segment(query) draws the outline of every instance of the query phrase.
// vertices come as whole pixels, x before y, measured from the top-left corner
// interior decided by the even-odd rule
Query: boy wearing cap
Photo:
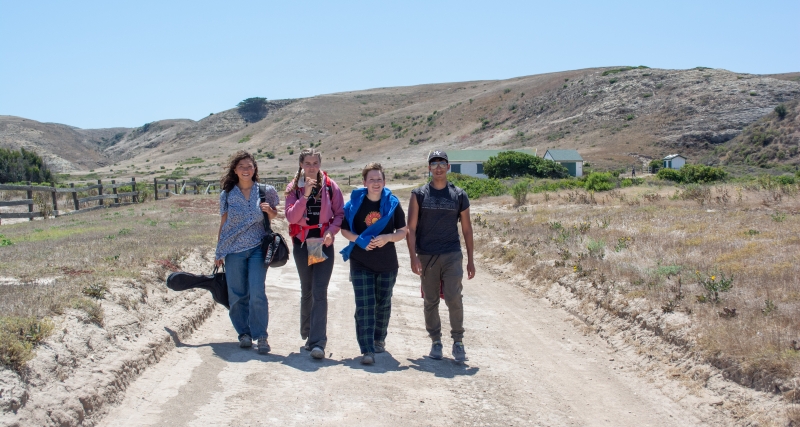
[[[459,363],[467,360],[463,342],[463,310],[462,297],[463,259],[457,225],[460,220],[467,251],[467,266],[468,280],[476,276],[473,255],[473,236],[469,213],[469,200],[465,192],[448,181],[447,174],[450,168],[447,155],[443,150],[431,151],[428,157],[429,168],[432,178],[431,182],[412,191],[409,207],[407,225],[408,229],[407,242],[410,254],[412,271],[421,277],[421,287],[423,295],[426,328],[433,342],[429,356],[434,359],[442,359],[441,324],[439,310],[440,291],[449,310],[451,336],[454,341],[452,350],[454,359]]]

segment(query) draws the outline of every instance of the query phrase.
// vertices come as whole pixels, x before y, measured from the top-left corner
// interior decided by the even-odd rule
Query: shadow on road
[[[344,365],[352,369],[357,369],[372,373],[381,374],[388,372],[404,371],[410,368],[407,366],[401,366],[399,361],[394,358],[390,353],[387,352],[383,353],[375,354],[375,363],[372,365],[365,365],[361,364],[361,356],[353,358],[345,359],[341,361]]]
[[[471,376],[476,374],[480,368],[476,367],[471,367],[463,363],[458,363],[450,359],[437,360],[425,357],[415,359],[407,359],[411,364],[410,368],[423,372],[433,373],[436,377],[445,378],[453,378],[457,376]]]

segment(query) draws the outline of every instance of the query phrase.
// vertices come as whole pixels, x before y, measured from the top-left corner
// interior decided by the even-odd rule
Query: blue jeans
[[[230,309],[229,315],[233,325],[240,339],[243,335],[248,335],[255,339],[267,337],[268,315],[268,302],[265,290],[266,267],[264,263],[264,256],[261,246],[236,253],[225,255],[225,269]]]

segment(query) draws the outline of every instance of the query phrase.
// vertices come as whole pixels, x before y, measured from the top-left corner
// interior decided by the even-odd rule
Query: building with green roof
[[[578,177],[582,176],[583,163],[584,161],[577,150],[560,150],[548,149],[544,155],[544,159],[554,161],[563,165],[567,168],[571,176]]]
[[[450,163],[450,172],[459,173],[482,178],[487,178],[483,171],[483,165],[490,157],[497,156],[500,152],[511,151],[515,151],[531,155],[536,156],[536,150],[526,149],[516,149],[512,150],[459,150],[447,151],[449,164]]]

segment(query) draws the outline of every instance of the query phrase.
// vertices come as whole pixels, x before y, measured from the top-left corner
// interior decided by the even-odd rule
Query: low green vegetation
[[[492,156],[484,165],[484,172],[488,177],[497,179],[504,178],[511,178],[524,176],[542,178],[564,178],[570,176],[567,168],[560,164],[552,161],[543,159],[536,156],[514,151],[500,152],[497,156]]]
[[[665,168],[658,171],[657,176],[659,179],[672,181],[677,183],[688,184],[705,184],[725,180],[729,174],[721,168],[701,165],[693,165],[687,164],[678,170]]]

